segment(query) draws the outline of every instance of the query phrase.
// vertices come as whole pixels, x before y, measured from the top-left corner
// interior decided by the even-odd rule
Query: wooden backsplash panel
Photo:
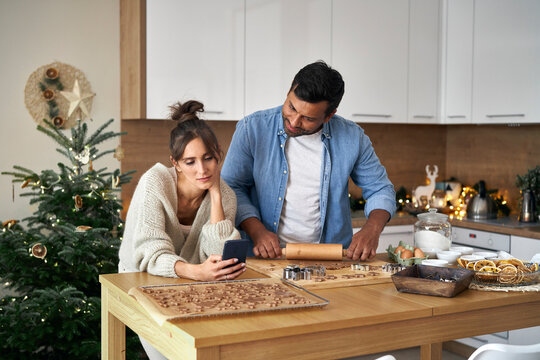
[[[122,162],[121,167],[122,171],[137,170],[129,184],[123,185],[122,190],[122,199],[124,203],[124,208],[126,212],[132,196],[141,175],[156,163],[159,162],[167,166],[171,166],[169,159],[169,142],[170,132],[175,125],[175,122],[170,120],[123,120],[121,123],[121,131],[127,131],[127,135],[122,136],[121,143],[125,153],[125,157]],[[209,121],[208,123],[215,132],[224,153],[226,154],[236,126],[236,121]]]
[[[446,144],[446,131],[444,126],[424,125],[378,124],[360,124],[365,132],[371,139],[374,149],[396,189],[403,185],[410,194],[412,188],[427,183],[425,167],[429,164],[430,166],[437,165],[439,170],[437,180],[442,180],[446,178],[446,158],[445,154]],[[357,196],[359,189],[352,184],[350,191],[353,196]]]
[[[446,151],[447,163],[447,174],[454,176],[463,183],[472,185],[481,180],[485,180],[488,189],[496,189],[507,199],[512,212],[517,213],[520,194],[515,184],[516,176],[524,174],[530,169],[540,164],[540,125],[526,125],[509,127],[505,125],[454,125],[447,127],[447,147]]]
[[[472,185],[481,179],[485,180],[489,188],[498,188],[508,201],[513,212],[517,212],[517,206],[520,195],[514,184],[517,174],[524,174],[528,169],[540,164],[540,125],[513,127],[498,125],[453,125],[361,124],[362,127],[370,138],[377,154],[395,187],[404,186],[410,194],[413,187],[426,183],[425,166],[437,164],[439,168],[438,181],[454,176],[464,184]],[[131,183],[123,186],[122,197],[126,210],[140,176],[157,161],[169,166],[169,135],[174,123],[168,120],[123,120],[121,127],[129,133],[121,138],[125,153],[125,158],[122,162],[122,171],[137,170]],[[229,146],[237,121],[208,121],[216,133],[225,154]],[[360,196],[362,190],[351,184],[350,191],[353,196]]]
[[[376,152],[382,163],[386,168],[390,179],[396,187],[405,186],[409,192],[412,187],[426,183],[425,164],[437,164],[439,168],[439,179],[443,179],[445,175],[446,160],[445,153],[446,143],[445,128],[440,126],[382,124],[363,124],[362,126],[372,142]],[[122,143],[125,153],[125,158],[122,162],[122,172],[133,169],[138,170],[130,184],[123,185],[122,196],[126,209],[139,179],[143,173],[157,162],[161,162],[169,167],[169,152],[168,145],[170,132],[175,123],[168,120],[123,120],[121,130],[129,133],[122,137]],[[225,154],[227,152],[237,121],[207,121],[214,130]],[[361,190],[351,183],[350,190],[352,195],[356,197],[361,196]]]

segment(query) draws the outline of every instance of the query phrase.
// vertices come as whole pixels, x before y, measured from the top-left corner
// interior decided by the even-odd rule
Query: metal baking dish
[[[241,314],[266,311],[301,309],[319,307],[327,305],[329,301],[302,288],[286,280],[271,278],[205,282],[198,282],[179,284],[158,285],[144,286],[138,287],[135,292],[130,290],[130,294],[136,297],[144,308],[148,307],[152,308],[152,313],[159,312],[158,317],[162,320],[185,319],[209,316],[215,316]],[[286,303],[273,304],[270,306],[264,303],[257,303],[251,308],[244,306],[234,306],[234,301],[238,295],[242,290],[242,284],[251,284],[249,283],[270,286],[277,284],[285,286],[289,291],[297,296],[309,299],[309,303],[296,303],[292,304]],[[204,311],[198,310],[195,301],[182,301],[174,298],[175,304],[169,304],[165,307],[159,305],[157,301],[153,300],[147,290],[158,290],[163,293],[181,290],[185,294],[187,289],[190,296],[196,296],[205,293],[209,288],[221,289],[215,293],[220,297],[214,297],[215,306],[207,307]],[[182,312],[176,309],[176,307],[181,308]]]

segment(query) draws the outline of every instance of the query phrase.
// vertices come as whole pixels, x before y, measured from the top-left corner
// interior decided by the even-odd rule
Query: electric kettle
[[[495,202],[492,197],[487,194],[486,189],[485,183],[482,179],[479,183],[479,190],[478,194],[473,197],[469,202],[467,206],[467,218],[474,220],[480,220],[493,219],[497,218],[497,208]]]

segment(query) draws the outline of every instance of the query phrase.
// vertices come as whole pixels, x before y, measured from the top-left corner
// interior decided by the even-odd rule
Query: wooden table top
[[[211,346],[305,334],[320,331],[351,328],[360,325],[368,325],[381,324],[405,320],[428,318],[436,316],[531,302],[540,302],[540,292],[488,292],[473,290],[467,290],[453,298],[449,298],[403,293],[399,293],[392,283],[311,291],[328,300],[330,304],[322,308],[262,312],[257,314],[231,315],[171,321],[164,324],[167,330],[179,335],[188,343],[198,347]],[[163,278],[146,273],[102,274],[99,281],[118,296],[129,306],[144,311],[134,298],[127,295],[129,289],[136,286],[187,283],[192,281],[184,279]],[[266,277],[252,270],[248,269],[240,278],[245,279]]]

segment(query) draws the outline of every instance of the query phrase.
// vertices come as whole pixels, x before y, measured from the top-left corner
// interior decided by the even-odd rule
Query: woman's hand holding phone
[[[221,255],[211,255],[207,260],[200,264],[191,264],[180,261],[177,261],[175,265],[175,272],[180,277],[187,278],[199,281],[210,281],[233,280],[245,271],[245,263],[238,263],[238,259],[235,258],[223,261]]]
[[[222,256],[218,255],[211,255],[206,261],[199,265],[200,267],[200,280],[205,281],[211,281],[232,280],[242,274],[245,270],[245,263],[237,263],[238,259],[235,258],[222,261]]]

